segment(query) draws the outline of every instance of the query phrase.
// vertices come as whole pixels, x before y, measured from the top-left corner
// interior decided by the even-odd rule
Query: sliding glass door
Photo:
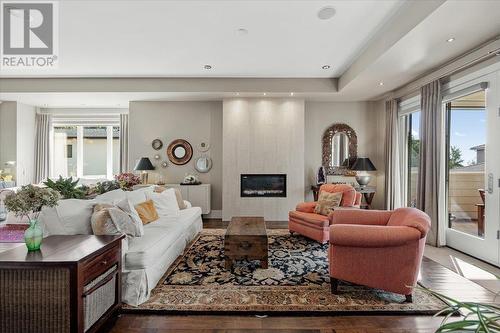
[[[489,157],[488,153],[488,126],[487,122],[488,116],[486,90],[478,90],[449,100],[445,103],[446,121],[446,172],[446,192],[447,222],[446,239],[447,245],[469,254],[494,263],[498,263],[498,246],[497,231],[499,226],[498,215],[490,214],[494,210],[485,211],[488,205],[499,205],[488,197],[489,192],[493,193],[492,184],[488,184]]]

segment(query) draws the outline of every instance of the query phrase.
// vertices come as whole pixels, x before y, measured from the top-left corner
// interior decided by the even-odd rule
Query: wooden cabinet
[[[24,244],[7,251],[0,253],[0,332],[97,332],[105,321],[111,317],[121,305],[121,240],[124,236],[71,235],[73,236],[50,236],[44,239],[40,251],[28,252]]]
[[[192,206],[202,207],[202,214],[209,214],[211,210],[211,188],[210,184],[191,185],[165,184],[167,188],[171,187],[180,189],[182,195],[184,200],[191,202]]]

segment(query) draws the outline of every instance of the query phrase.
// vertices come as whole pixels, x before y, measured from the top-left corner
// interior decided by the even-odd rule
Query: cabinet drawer
[[[104,271],[112,266],[118,262],[120,254],[118,247],[115,247],[102,254],[92,258],[87,261],[83,263],[83,269],[84,283],[86,283],[90,280],[95,278],[100,275]]]

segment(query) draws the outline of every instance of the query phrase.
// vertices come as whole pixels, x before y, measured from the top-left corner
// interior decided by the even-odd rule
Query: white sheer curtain
[[[50,135],[51,119],[51,115],[47,114],[36,114],[35,125],[36,127],[35,132],[35,169],[34,182],[39,183],[45,180],[49,177],[50,153],[49,155],[50,145]]]
[[[128,160],[129,160],[128,148],[129,142],[129,127],[128,118],[129,118],[128,114],[120,114],[120,172],[128,172],[129,170]]]
[[[417,182],[417,207],[429,215],[431,219],[431,230],[428,234],[426,243],[436,246],[440,246],[439,237],[439,222],[440,214],[439,210],[440,196],[443,188],[440,186],[442,161],[441,154],[442,154],[443,116],[442,108],[441,85],[439,79],[426,85],[421,88],[421,112],[420,135],[421,140],[420,157],[420,167]]]
[[[402,190],[400,158],[400,149],[399,144],[400,137],[399,132],[398,109],[398,105],[396,100],[386,101],[386,129],[385,152],[385,189],[386,193],[385,200],[385,207],[390,210],[398,208],[402,206]]]

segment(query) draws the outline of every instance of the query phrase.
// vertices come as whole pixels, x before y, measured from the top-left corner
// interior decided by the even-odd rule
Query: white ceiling
[[[500,1],[478,0],[434,0],[413,2],[374,0],[352,1],[103,1],[60,1],[60,66],[53,72],[11,74],[0,68],[0,76],[9,77],[234,77],[293,77],[340,78],[341,85],[338,92],[294,94],[310,100],[339,101],[372,100],[417,78],[448,61],[500,34]],[[0,93],[0,100],[15,100],[39,106],[58,107],[122,107],[132,100],[215,100],[234,95],[236,91],[227,86],[221,92],[193,91],[122,92],[99,91],[95,93],[79,93],[59,91],[42,93]],[[337,13],[331,20],[323,21],[317,18],[317,11],[327,5],[335,7]],[[259,97],[262,93],[240,91],[241,96]],[[236,33],[239,28],[249,29],[247,36]],[[373,53],[374,48],[387,42],[382,51]],[[270,90],[266,96],[287,96],[281,92],[274,94]],[[210,72],[202,68],[205,63],[214,66]],[[325,63],[332,66],[330,70],[320,69]],[[450,37],[456,38],[452,44],[445,41]],[[418,6],[423,14],[417,19]],[[432,2],[435,8],[425,9]],[[416,24],[404,26],[410,21]]]
[[[327,1],[138,1],[115,1],[111,0],[89,1],[59,1],[59,68],[41,72],[25,71],[23,75],[95,77],[103,76],[234,77],[337,77],[343,72],[365,45],[379,26],[389,19],[401,4],[399,0]],[[320,20],[317,16],[318,11],[327,5],[334,7],[337,13],[331,20]],[[0,75],[20,75],[1,69]],[[242,35],[238,33],[239,28],[247,29],[248,35]],[[208,71],[203,68],[206,63],[214,67]],[[326,64],[332,66],[328,71],[321,68]]]

